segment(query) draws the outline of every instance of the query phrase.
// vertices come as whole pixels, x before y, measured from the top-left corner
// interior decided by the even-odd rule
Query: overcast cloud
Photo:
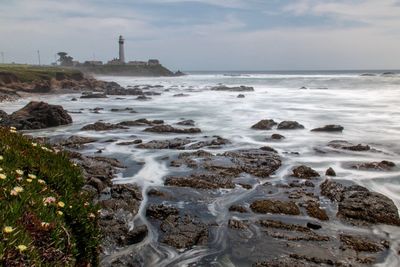
[[[120,34],[124,35],[126,42],[126,57],[130,60],[146,60],[150,58],[159,58],[164,65],[175,70],[275,70],[315,69],[400,69],[400,1],[392,0],[350,0],[346,1],[314,0],[123,0],[70,0],[66,1],[52,0],[1,0],[0,11],[0,49],[4,54],[7,62],[30,63],[37,63],[37,49],[41,52],[42,62],[49,63],[54,61],[55,52],[66,51],[76,59],[81,61],[94,59],[106,61],[118,55],[117,39]]]

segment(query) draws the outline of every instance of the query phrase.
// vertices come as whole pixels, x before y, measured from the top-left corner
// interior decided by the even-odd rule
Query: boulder
[[[240,94],[236,97],[239,98],[245,98],[245,95],[244,94]]]
[[[84,92],[81,96],[80,98],[84,99],[97,98],[107,98],[107,95],[103,93],[98,93],[88,92]]]
[[[86,131],[103,131],[119,129],[128,129],[128,128],[121,125],[116,124],[106,123],[99,121],[98,122],[84,126],[81,130]]]
[[[367,170],[372,169],[377,170],[386,171],[390,170],[396,166],[395,163],[388,161],[384,160],[380,162],[372,162],[357,164],[352,166],[352,168],[356,169]]]
[[[292,201],[287,202],[285,201],[275,200],[265,199],[263,200],[257,200],[253,202],[250,206],[250,207],[253,212],[265,214],[268,213],[278,214],[295,215],[300,215],[300,210],[298,206]]]
[[[186,134],[199,133],[202,131],[198,128],[189,128],[183,129],[175,128],[169,125],[159,125],[148,128],[147,128],[143,131],[147,132],[164,133],[173,133]]]
[[[253,129],[262,130],[268,130],[272,129],[273,126],[277,125],[277,124],[274,120],[270,119],[264,119],[266,120],[262,120],[250,127]]]
[[[336,173],[333,168],[330,167],[326,170],[325,175],[328,176],[336,176]]]
[[[280,123],[279,123],[277,128],[281,130],[289,130],[300,129],[304,129],[304,126],[299,123],[295,121],[284,121]]]
[[[66,110],[64,110],[62,106],[56,105],[51,105],[44,102],[40,102],[32,101],[24,107],[8,116],[1,121],[0,124],[4,126],[11,126],[15,127],[19,130],[26,130],[39,129],[58,126],[62,125],[66,125],[72,123],[72,119]]]
[[[326,125],[326,126],[318,128],[313,129],[310,131],[317,132],[342,132],[344,128],[345,127],[343,127],[339,125]]]
[[[212,91],[222,91],[237,92],[254,91],[254,89],[253,87],[249,87],[245,86],[230,87],[223,85],[219,85],[221,86],[216,86],[211,88]]]
[[[311,217],[313,217],[323,221],[329,220],[329,218],[325,210],[321,209],[319,203],[318,203],[314,201],[308,201],[307,204],[306,208],[307,214]]]
[[[320,177],[319,173],[307,166],[303,165],[297,167],[292,170],[293,172],[292,176],[302,179],[309,179],[317,177]]]
[[[282,135],[278,134],[272,134],[270,138],[273,140],[280,140],[286,138]]]
[[[176,139],[166,140],[154,140],[146,143],[142,143],[135,147],[142,149],[176,149],[181,150],[185,149],[185,145],[186,145],[192,142],[188,139],[174,138]]]
[[[178,124],[176,125],[189,126],[195,126],[195,121],[193,120],[184,120],[182,121],[181,121],[175,124]]]

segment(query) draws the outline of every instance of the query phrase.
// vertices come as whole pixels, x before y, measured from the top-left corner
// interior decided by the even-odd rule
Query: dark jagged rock
[[[159,205],[155,205],[155,204],[149,206],[146,211],[146,216],[149,217],[161,220],[163,220],[170,216],[171,215],[178,215],[179,213],[178,209],[174,207],[161,204]]]
[[[228,227],[232,229],[236,229],[238,230],[243,229],[241,230],[246,229],[248,228],[248,224],[243,221],[238,220],[234,219],[230,219],[228,222]]]
[[[329,220],[329,218],[325,210],[321,209],[319,203],[318,203],[314,201],[308,201],[307,204],[306,208],[307,214],[311,217],[313,217],[323,221]]]
[[[126,107],[128,108],[120,109],[114,108],[109,111],[114,112],[119,112],[128,111],[132,111],[130,112],[134,111],[133,108],[132,108]]]
[[[308,233],[312,231],[308,228],[300,225],[294,224],[285,223],[280,221],[272,220],[268,220],[263,219],[258,221],[258,222],[262,227],[269,228],[273,228],[291,231],[302,232]]]
[[[26,106],[10,115],[5,116],[4,111],[2,115],[2,120],[0,121],[0,125],[5,126],[11,126],[15,127],[19,130],[24,130],[41,129],[50,127],[54,127],[62,125],[66,125],[72,123],[72,119],[68,112],[58,105],[51,105],[44,102],[38,102],[32,101],[26,105]]]
[[[98,121],[98,122],[84,126],[81,130],[86,131],[103,131],[119,129],[128,129],[128,128],[121,125],[116,124],[106,123]]]
[[[331,201],[341,201],[342,199],[343,194],[345,190],[345,186],[344,186],[341,184],[327,179],[320,185],[321,193],[321,195],[328,197]]]
[[[142,225],[140,226],[136,226],[132,231],[128,231],[125,235],[120,235],[119,240],[120,245],[125,246],[134,244],[138,243],[142,241],[147,237],[148,231],[147,227],[146,225]]]
[[[191,126],[195,126],[195,121],[193,120],[184,120],[182,121],[181,121],[175,124],[178,124],[176,125]]]
[[[318,128],[313,129],[310,131],[317,132],[342,132],[344,128],[345,127],[343,127],[339,125],[326,125],[326,126]]]
[[[186,145],[192,142],[188,139],[174,138],[176,139],[166,140],[155,140],[145,143],[143,143],[137,146],[137,148],[144,149],[176,149],[181,150],[185,149],[185,145]]]
[[[198,128],[189,128],[183,129],[175,128],[169,125],[157,125],[159,126],[154,126],[150,128],[147,128],[143,131],[147,132],[164,133],[173,133],[186,134],[199,133],[202,131]]]
[[[333,168],[330,167],[326,170],[325,175],[328,176],[334,176],[332,177],[336,176],[336,173]]]
[[[70,136],[70,137],[66,139],[59,142],[58,143],[59,145],[64,146],[70,148],[80,149],[82,148],[84,144],[96,142],[98,140],[95,138],[79,136]]]
[[[292,176],[302,179],[312,179],[310,178],[320,177],[319,173],[314,170],[311,168],[304,165],[302,165],[297,167],[292,170],[293,172]]]
[[[163,221],[160,227],[164,234],[161,239],[161,242],[176,248],[181,249],[190,248],[194,246],[202,246],[207,245],[208,241],[209,231],[207,225],[201,222],[201,221],[194,217],[187,215],[184,216],[170,215]]]
[[[85,92],[87,93],[83,93],[80,98],[84,99],[97,98],[107,98],[107,95],[103,93],[97,93],[89,92]]]
[[[254,88],[252,87],[242,86],[234,87],[230,87],[223,85],[219,85],[221,86],[212,87],[211,90],[214,91],[223,91],[236,92],[253,91],[254,91]]]
[[[264,119],[266,120],[262,120],[250,127],[253,129],[262,130],[268,130],[272,129],[273,126],[277,125],[277,124],[274,120],[270,119]]]
[[[239,98],[245,98],[245,95],[244,94],[240,94],[236,97]]]
[[[192,150],[199,149],[204,147],[213,148],[219,148],[224,145],[232,143],[228,140],[217,136],[216,138],[211,140],[205,141],[200,141],[188,146],[187,149]]]
[[[340,240],[342,244],[342,248],[345,249],[352,249],[358,252],[378,252],[384,250],[385,247],[381,244],[368,239],[363,237],[344,234],[340,234]]]
[[[284,121],[280,123],[279,123],[277,127],[278,129],[283,130],[289,130],[300,129],[304,129],[304,126],[295,121]]]
[[[165,185],[171,186],[184,187],[189,187],[199,189],[215,189],[224,188],[231,189],[235,187],[234,183],[232,181],[229,177],[224,177],[219,175],[211,174],[191,174],[193,175],[182,177],[167,177],[165,181]]]
[[[187,94],[180,93],[178,94],[174,94],[173,97],[186,97],[191,95]]]
[[[123,142],[116,143],[116,145],[125,146],[136,144],[141,144],[142,142],[142,140],[140,139],[135,140],[131,141]]]
[[[377,170],[381,170],[386,171],[390,170],[396,166],[395,163],[389,161],[383,160],[385,161],[377,162],[373,162],[358,164],[352,166],[352,168],[364,170],[372,169]]]
[[[77,97],[76,99],[75,97],[70,100],[72,101],[77,101]]]
[[[117,124],[117,125],[133,127],[134,126],[154,126],[163,124],[165,122],[162,120],[154,120],[140,119],[136,119],[138,120],[130,121],[124,121]]]
[[[353,146],[347,146],[341,147],[346,150],[357,151],[368,151],[370,150],[370,146],[369,145],[365,145],[360,144]]]
[[[280,140],[286,138],[282,135],[278,134],[272,134],[270,138],[274,140]]]
[[[318,224],[309,222],[306,224],[307,227],[314,230],[318,230],[322,228],[322,226]]]
[[[250,207],[253,212],[265,214],[268,213],[280,214],[293,215],[300,215],[300,210],[296,204],[292,201],[288,202],[278,200],[274,200],[266,199],[264,200],[257,200],[253,202],[250,206]]]
[[[245,207],[238,205],[233,205],[229,207],[229,211],[232,212],[247,213],[248,211]]]

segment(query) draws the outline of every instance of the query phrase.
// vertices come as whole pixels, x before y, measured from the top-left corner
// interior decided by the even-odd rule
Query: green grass
[[[97,221],[97,207],[93,206],[86,195],[80,192],[84,182],[80,169],[72,163],[64,153],[56,152],[49,148],[35,143],[20,134],[5,128],[0,128],[0,175],[0,198],[0,266],[86,266],[90,263],[93,267],[98,265],[98,251],[100,236]],[[54,202],[50,198],[55,198]]]
[[[45,66],[38,66],[18,64],[0,64],[0,72],[4,72],[11,73],[15,74],[19,80],[19,81],[24,82],[31,82],[35,80],[50,80],[56,77],[57,73],[61,73],[67,77],[72,77],[75,75],[79,75],[81,71],[77,70],[68,68],[57,67]]]

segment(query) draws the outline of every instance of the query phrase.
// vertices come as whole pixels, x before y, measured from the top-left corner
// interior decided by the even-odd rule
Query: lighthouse
[[[119,60],[121,64],[125,63],[124,46],[124,40],[122,35],[120,35],[119,38]]]

